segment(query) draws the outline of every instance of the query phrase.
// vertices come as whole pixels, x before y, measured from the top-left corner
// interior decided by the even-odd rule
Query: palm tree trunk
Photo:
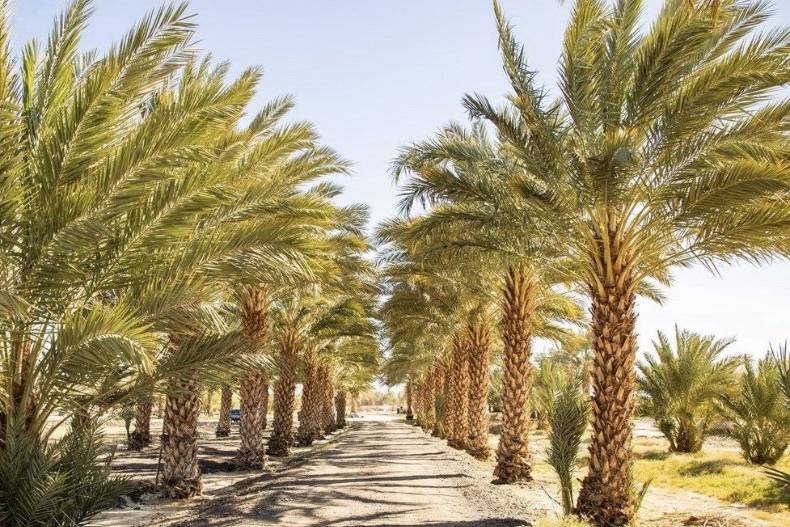
[[[458,449],[464,449],[468,438],[468,406],[469,376],[467,360],[468,350],[467,342],[460,336],[456,336],[453,343],[452,376],[450,387],[450,393],[449,410],[451,414],[451,430],[448,436],[448,445]]]
[[[351,413],[357,413],[359,410],[359,394],[357,390],[352,390],[350,393],[350,407]]]
[[[240,419],[239,428],[241,441],[239,450],[234,459],[234,463],[241,469],[247,469],[262,468],[265,464],[265,457],[263,449],[263,429],[262,422],[263,416],[261,411],[263,395],[263,390],[265,386],[264,375],[259,373],[247,374],[241,381],[239,390],[240,402]]]
[[[529,402],[532,380],[531,362],[532,330],[532,319],[535,309],[535,280],[522,268],[511,267],[505,281],[503,309],[503,393],[502,434],[499,441],[496,456],[497,462],[494,472],[495,477],[501,482],[508,483],[531,480],[531,460],[528,437],[530,421]]]
[[[230,384],[224,384],[221,389],[221,398],[218,424],[215,433],[216,437],[229,437],[231,429],[230,413],[232,402],[232,390]]]
[[[417,426],[422,427],[423,411],[424,411],[422,397],[422,389],[421,382],[422,381],[418,380],[412,384],[412,402],[414,417],[414,422]]]
[[[153,394],[150,394],[137,403],[135,413],[135,427],[129,439],[128,446],[129,450],[140,450],[151,444],[150,425],[153,406]]]
[[[206,397],[205,414],[209,416],[212,414],[212,410],[213,410],[212,406],[212,401],[214,390],[212,389],[208,389],[206,393]]]
[[[423,410],[424,414],[423,423],[423,430],[429,433],[433,430],[435,422],[434,382],[432,370],[429,370],[424,379],[422,391],[423,395]]]
[[[165,407],[162,441],[163,479],[167,495],[172,498],[187,498],[199,494],[202,489],[201,476],[197,462],[198,438],[197,426],[201,403],[199,383],[194,376],[185,376],[173,379],[170,384]]]
[[[240,407],[240,447],[234,459],[234,463],[241,469],[250,469],[261,468],[265,466],[265,454],[263,440],[263,435],[265,415],[264,406],[267,397],[268,387],[267,376],[262,372],[252,372],[242,378],[239,389]],[[250,341],[251,348],[256,351],[262,351],[267,328],[266,324],[268,300],[260,288],[250,287],[244,291],[240,306],[243,332],[246,339]]]
[[[345,416],[346,412],[346,391],[342,390],[338,390],[335,396],[335,408],[336,426],[338,429],[346,426],[346,420]]]
[[[290,447],[294,444],[293,424],[298,346],[299,348],[297,333],[289,328],[277,335],[280,351],[278,369],[279,375],[274,386],[274,412],[272,430],[272,434],[268,441],[267,454],[284,457],[290,455]]]
[[[700,429],[691,417],[683,418],[677,420],[675,436],[671,444],[670,450],[685,453],[695,453],[701,450],[704,440],[704,430]]]
[[[487,459],[491,453],[488,443],[488,415],[487,408],[489,381],[490,331],[486,321],[480,320],[468,326],[469,337],[468,358],[469,381],[468,416],[469,435],[465,448],[470,455],[479,459]]]
[[[335,429],[336,425],[334,403],[334,388],[332,383],[331,368],[330,364],[324,364],[321,370],[323,390],[322,407],[322,428],[325,434],[332,433]]]
[[[444,397],[443,404],[442,429],[442,438],[449,440],[452,435],[454,415],[452,409],[451,397],[453,380],[453,373],[454,361],[452,355],[444,360],[444,384],[442,392]]]
[[[433,376],[434,414],[434,423],[432,433],[434,437],[444,438],[444,427],[443,427],[445,407],[446,395],[444,392],[445,386],[446,366],[444,361],[440,358],[435,361]]]
[[[305,354],[305,371],[301,401],[301,405],[298,415],[299,425],[297,431],[297,441],[299,445],[308,446],[317,438],[321,431],[316,428],[319,424],[317,419],[318,409],[320,406],[320,396],[317,369],[317,357],[314,349],[308,348]]]
[[[608,238],[610,246],[608,251],[601,250],[597,262],[609,262],[605,269],[597,269],[598,286],[590,286],[592,299],[591,314],[594,356],[592,370],[592,430],[589,451],[590,457],[588,474],[583,481],[577,504],[578,511],[599,525],[623,525],[632,523],[635,512],[635,502],[632,484],[632,445],[634,406],[636,338],[635,329],[635,298],[632,280],[624,269],[628,269],[628,256],[621,253],[618,232],[610,230]]]
[[[405,386],[406,411],[406,420],[410,421],[414,419],[412,403],[413,403],[412,396],[412,382],[407,382]]]
[[[261,405],[259,411],[261,414],[262,427],[262,431],[266,431],[268,424],[269,396],[269,381],[268,377],[264,377],[264,385],[262,389],[262,396]]]

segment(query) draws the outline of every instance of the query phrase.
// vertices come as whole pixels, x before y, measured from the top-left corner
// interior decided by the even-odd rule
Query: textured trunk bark
[[[250,469],[261,468],[265,466],[265,454],[263,440],[264,421],[266,417],[264,406],[268,390],[267,376],[262,372],[250,372],[243,377],[240,383],[239,393],[240,403],[240,447],[234,459],[234,463],[241,469]],[[267,329],[266,324],[268,304],[268,300],[261,288],[251,287],[244,291],[240,304],[242,327],[245,338],[249,341],[253,350],[257,352],[262,351]]]
[[[704,441],[704,433],[692,419],[678,419],[675,432],[674,439],[671,443],[671,450],[684,453],[695,453],[700,451]]]
[[[232,402],[232,394],[233,392],[231,386],[226,384],[221,387],[221,398],[218,424],[215,433],[216,437],[227,437],[230,435],[231,427],[230,413]]]
[[[336,426],[334,404],[334,389],[332,381],[331,368],[329,364],[324,364],[321,370],[323,390],[322,392],[321,423],[322,428],[325,434],[333,433]]]
[[[528,437],[530,421],[529,400],[532,382],[531,354],[532,338],[532,319],[536,307],[535,300],[535,284],[533,278],[522,268],[510,268],[505,283],[503,309],[503,351],[502,434],[499,441],[496,456],[497,462],[494,472],[495,477],[501,482],[508,483],[531,480],[531,460]]]
[[[491,453],[488,443],[488,403],[490,343],[490,329],[485,321],[481,320],[468,326],[469,345],[468,350],[469,387],[468,408],[468,420],[469,434],[465,448],[470,455],[479,459],[487,459]]]
[[[627,271],[630,258],[622,250],[617,230],[611,229],[605,241],[600,241],[596,263],[597,284],[590,285],[592,299],[591,314],[594,356],[592,370],[592,426],[589,469],[580,489],[577,505],[578,512],[599,525],[625,525],[633,522],[635,500],[632,485],[632,447],[635,377],[634,364],[636,352],[635,315],[635,298],[632,280]],[[604,243],[608,244],[608,250],[604,250]]]
[[[261,414],[262,426],[262,430],[266,430],[268,426],[269,397],[269,381],[268,377],[264,377],[264,384],[262,396],[261,406],[259,410]]]
[[[265,384],[263,375],[258,373],[248,374],[241,380],[239,392],[240,400],[240,416],[239,429],[241,442],[239,450],[234,459],[234,463],[241,469],[262,468],[265,464],[265,455],[263,445],[263,427],[262,422],[263,416],[260,410],[262,405],[263,391]]]
[[[435,401],[433,372],[430,369],[423,381],[423,410],[424,414],[423,425],[423,429],[428,433],[432,432],[435,424]]]
[[[278,376],[274,386],[274,411],[272,429],[272,434],[268,442],[267,453],[274,456],[289,456],[290,448],[294,443],[293,424],[297,360],[299,344],[296,331],[289,328],[278,335],[279,353]]]
[[[467,360],[468,350],[467,342],[461,337],[456,336],[453,343],[452,376],[450,387],[449,408],[451,415],[451,429],[448,439],[448,445],[460,449],[464,449],[468,438],[468,399],[469,377]]]
[[[412,408],[414,419],[414,424],[420,427],[422,426],[423,409],[422,398],[422,394],[421,383],[418,379],[417,381],[412,383]]]
[[[150,445],[151,443],[150,424],[153,407],[153,398],[151,394],[147,397],[136,405],[135,416],[135,427],[129,439],[128,446],[129,450],[140,450]]]
[[[309,446],[320,435],[320,430],[317,429],[320,404],[320,395],[316,352],[312,349],[308,349],[305,355],[305,374],[304,378],[301,402],[301,407],[298,413],[298,417],[299,425],[297,431],[297,441],[300,446]]]
[[[346,420],[345,416],[346,412],[346,399],[347,395],[345,391],[339,389],[335,397],[335,404],[336,428],[342,428],[346,426]]]
[[[453,418],[451,398],[453,379],[453,367],[454,363],[452,354],[444,359],[444,380],[443,393],[444,397],[443,404],[442,429],[442,438],[448,440],[452,436],[453,424]]]
[[[412,383],[408,381],[405,385],[406,412],[406,420],[410,421],[414,419],[412,403],[413,403],[412,396]]]
[[[206,395],[205,414],[209,416],[212,415],[213,407],[212,402],[214,390],[212,389],[208,389]]]
[[[202,487],[201,477],[197,461],[197,426],[200,409],[200,386],[192,375],[171,380],[165,407],[162,442],[163,481],[168,497],[181,499],[200,494]]]
[[[444,416],[444,409],[446,396],[444,392],[446,370],[444,361],[441,359],[437,359],[434,366],[433,381],[433,394],[434,416],[434,423],[432,431],[432,435],[440,438],[444,438],[444,430],[443,426]]]

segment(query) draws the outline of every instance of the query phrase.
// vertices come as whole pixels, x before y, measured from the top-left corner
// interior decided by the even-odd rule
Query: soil
[[[213,438],[214,421],[201,422],[201,466],[204,472],[204,496],[187,502],[166,502],[158,499],[146,489],[121,501],[122,507],[103,513],[95,524],[102,526],[166,526],[171,527],[248,526],[406,526],[429,525],[445,527],[534,525],[541,518],[558,517],[560,508],[555,500],[558,490],[552,474],[542,469],[536,470],[535,481],[520,485],[491,485],[493,460],[479,461],[412,426],[393,414],[371,413],[357,419],[351,418],[347,427],[310,447],[295,449],[294,455],[286,460],[272,458],[265,472],[228,472],[226,464],[239,444],[236,430],[228,439]],[[697,525],[740,527],[770,525],[750,515],[750,510],[688,491],[651,487],[640,511],[639,525],[654,527]],[[140,453],[121,452],[114,466],[139,480],[154,481],[158,449],[151,448]],[[539,438],[532,445],[534,451],[541,452],[544,446]]]

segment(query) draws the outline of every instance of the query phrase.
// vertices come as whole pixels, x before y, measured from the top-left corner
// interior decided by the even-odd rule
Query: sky
[[[371,207],[371,225],[396,214],[397,189],[388,172],[397,148],[427,137],[448,121],[466,119],[460,101],[464,93],[480,92],[497,101],[508,91],[501,67],[491,3],[485,0],[202,0],[189,3],[198,25],[197,47],[218,60],[229,60],[235,73],[255,64],[262,67],[265,77],[253,105],[253,111],[275,96],[291,93],[297,101],[291,119],[313,121],[323,140],[353,164],[352,176],[343,180],[346,202],[365,202]],[[778,262],[758,268],[748,264],[720,268],[717,276],[700,267],[674,271],[674,285],[665,292],[669,301],[659,306],[648,301],[640,302],[637,326],[641,350],[649,349],[657,330],[672,332],[675,324],[699,332],[737,339],[730,352],[762,355],[769,346],[790,338],[790,263]],[[501,5],[516,27],[516,35],[525,44],[528,60],[541,82],[550,88],[554,84],[562,35],[571,2],[552,0],[502,0]],[[121,37],[143,14],[162,3],[156,0],[94,0],[95,11],[82,42],[84,49],[104,49]],[[12,0],[13,44],[17,50],[32,37],[45,40],[53,19],[69,2],[65,0]],[[790,25],[790,0],[776,1],[772,25]],[[657,12],[660,0],[646,0],[646,18]]]

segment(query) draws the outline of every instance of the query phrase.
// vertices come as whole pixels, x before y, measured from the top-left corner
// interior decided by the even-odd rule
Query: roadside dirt
[[[351,424],[350,430],[304,460],[277,473],[275,477],[262,477],[239,483],[214,499],[197,505],[185,518],[166,524],[172,526],[280,525],[287,526],[339,526],[374,525],[379,527],[423,525],[500,527],[526,525],[536,516],[534,504],[522,501],[511,489],[502,487],[493,492],[478,463],[464,454],[447,448],[442,442],[427,436],[417,429],[385,416],[371,416]]]

